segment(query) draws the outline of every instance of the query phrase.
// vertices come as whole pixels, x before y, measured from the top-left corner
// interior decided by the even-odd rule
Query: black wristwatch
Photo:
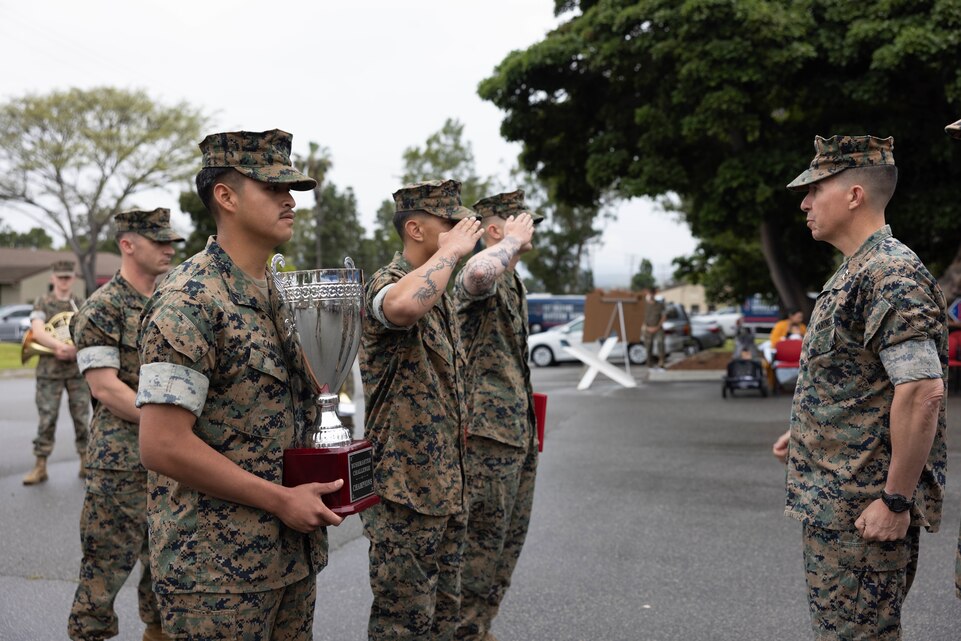
[[[914,505],[914,501],[900,494],[890,494],[882,490],[881,495],[882,500],[889,510],[895,513],[900,513],[911,509]]]

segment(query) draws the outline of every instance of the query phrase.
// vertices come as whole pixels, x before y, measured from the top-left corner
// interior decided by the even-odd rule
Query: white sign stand
[[[630,372],[630,361],[626,348],[624,355],[625,369],[624,373],[606,360],[621,336],[626,337],[622,300],[617,298],[606,302],[614,302],[615,306],[606,332],[608,336],[604,341],[597,355],[582,347],[564,346],[564,350],[588,366],[588,368],[577,387],[579,391],[587,390],[600,372],[626,388],[636,388],[637,384]],[[620,334],[611,335],[611,331],[615,318],[619,320]]]

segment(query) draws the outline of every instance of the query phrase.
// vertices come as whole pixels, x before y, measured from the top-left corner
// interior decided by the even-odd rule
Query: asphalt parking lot
[[[770,455],[770,444],[787,424],[789,397],[722,399],[720,382],[645,382],[643,369],[633,368],[641,384],[635,389],[622,389],[601,376],[583,393],[575,389],[581,366],[534,368],[535,389],[549,395],[546,447],[541,457],[530,537],[494,630],[499,639],[613,641],[811,639],[804,593],[798,523],[782,516],[784,470]],[[26,488],[19,481],[31,463],[30,444],[35,428],[32,379],[0,379],[0,513],[0,638],[4,641],[43,641],[63,639],[79,563],[78,521],[82,495],[70,428],[62,417],[48,484]],[[949,481],[942,532],[922,537],[919,576],[904,608],[905,639],[957,641],[961,627],[961,603],[952,592],[961,493],[961,450],[953,444],[949,453]],[[366,548],[357,517],[349,517],[341,527],[331,529],[331,563],[318,578],[318,601],[314,627],[317,640],[350,641],[364,639],[370,594],[367,582]],[[118,598],[122,641],[141,638],[132,580]],[[949,398],[949,434],[957,431],[961,397]]]

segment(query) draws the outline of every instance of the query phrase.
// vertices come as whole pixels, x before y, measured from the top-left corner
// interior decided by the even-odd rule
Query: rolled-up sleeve
[[[141,366],[139,386],[136,402],[138,407],[148,404],[167,404],[179,406],[199,417],[205,404],[210,381],[205,375],[188,367],[171,363],[149,363]]]

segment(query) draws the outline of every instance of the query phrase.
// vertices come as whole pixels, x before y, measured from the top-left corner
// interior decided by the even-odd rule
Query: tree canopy
[[[814,134],[893,135],[901,182],[887,213],[896,235],[910,245],[936,275],[947,268],[961,243],[961,227],[956,222],[961,149],[944,135],[943,126],[961,116],[961,0],[932,0],[847,3],[830,0],[556,0],[557,13],[571,12],[571,17],[539,43],[509,55],[479,87],[479,94],[506,112],[501,129],[506,139],[522,142],[521,165],[556,186],[559,200],[578,205],[596,203],[601,197],[673,196],[680,201],[680,212],[700,244],[695,255],[681,260],[681,273],[706,281],[716,298],[738,299],[755,291],[778,295],[784,305],[808,307],[806,291],[818,290],[838,260],[831,246],[811,240],[799,207],[800,197],[784,188],[812,159]]]
[[[185,103],[167,106],[155,101],[144,92],[103,87],[86,90],[72,89],[41,95],[27,95],[0,105],[0,202],[21,211],[59,233],[78,258],[89,293],[95,288],[96,252],[99,244],[110,234],[113,215],[132,205],[131,197],[146,190],[165,187],[190,175],[196,163],[196,145],[206,118],[197,110]]]

